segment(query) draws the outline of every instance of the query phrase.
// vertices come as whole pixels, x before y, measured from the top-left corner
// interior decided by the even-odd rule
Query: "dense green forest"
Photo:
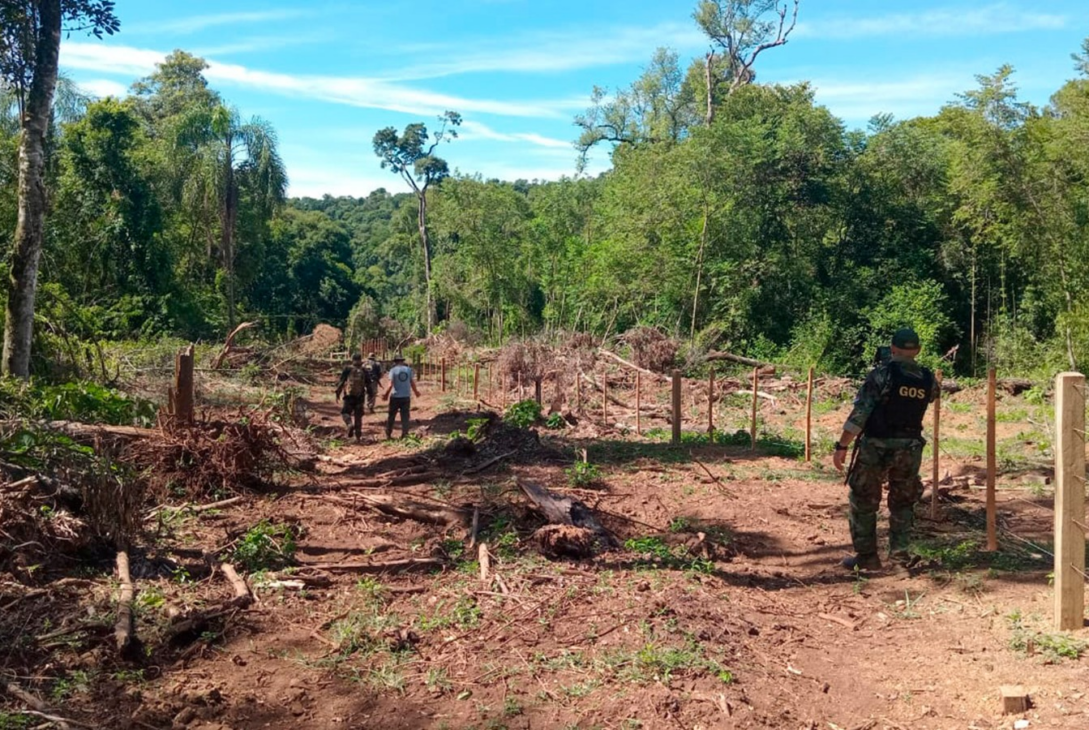
[[[594,94],[594,106],[574,121],[572,159],[595,145],[609,148],[613,167],[598,177],[508,182],[448,174],[440,164],[425,194],[435,328],[494,343],[513,337],[581,331],[605,338],[647,324],[707,348],[855,373],[894,327],[913,323],[932,362],[947,352],[959,373],[977,373],[987,362],[1026,375],[1082,366],[1089,360],[1089,43],[1068,80],[1042,109],[1018,99],[1013,68],[1000,68],[932,117],[901,120],[876,116],[866,130],[852,130],[818,103],[809,85],[705,84],[707,58],[685,65],[673,51],[659,50],[631,88]],[[122,99],[85,99],[69,84],[60,84],[47,153],[50,200],[36,314],[34,369],[45,373],[66,342],[164,337],[219,339],[238,321],[258,319],[269,338],[295,336],[324,321],[345,328],[353,340],[387,333],[423,335],[429,326],[417,196],[391,170],[390,187],[359,198],[285,199],[287,176],[269,123],[248,117],[206,84],[203,60],[178,50]],[[15,227],[18,106],[10,94],[0,117],[0,246],[8,252]],[[436,163],[424,125],[417,162]]]

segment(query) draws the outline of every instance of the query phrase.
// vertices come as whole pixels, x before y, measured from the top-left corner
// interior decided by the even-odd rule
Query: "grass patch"
[[[1078,660],[1089,648],[1089,642],[1064,632],[1048,633],[1034,631],[1024,625],[1023,617],[1018,610],[1007,616],[1011,631],[1009,646],[1013,651],[1029,655],[1040,654],[1046,663],[1058,663],[1064,660]]]
[[[714,563],[710,560],[692,555],[686,546],[671,547],[658,537],[649,536],[629,539],[624,544],[625,549],[639,554],[640,558],[636,561],[637,567],[650,568],[662,568],[691,571],[701,573],[711,573],[714,569]]]
[[[453,602],[441,599],[436,605],[433,614],[422,614],[416,618],[417,627],[422,631],[440,630],[453,627],[464,629],[472,628],[478,625],[482,616],[482,610],[478,607],[474,598],[470,596],[463,596]]]

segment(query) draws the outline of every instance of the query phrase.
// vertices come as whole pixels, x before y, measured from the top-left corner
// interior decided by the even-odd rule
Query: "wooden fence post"
[[[534,396],[536,401],[538,405],[542,405],[542,381],[541,376],[536,376],[534,383]]]
[[[938,386],[938,394],[933,403],[932,466],[931,520],[937,520],[939,516],[939,493],[940,471],[940,427],[942,370],[937,370],[934,375]]]
[[[607,373],[602,373],[602,407],[603,425],[607,426],[608,416],[608,390]]]
[[[998,549],[997,534],[996,477],[996,369],[992,366],[988,371],[987,404],[986,466],[987,471],[986,480],[986,528],[987,538],[986,551],[994,552]]]
[[[1079,630],[1084,628],[1086,548],[1086,520],[1085,493],[1086,486],[1085,433],[1086,378],[1082,373],[1064,372],[1057,376],[1055,389],[1056,439],[1055,458],[1055,550],[1054,573],[1055,601],[1055,622],[1057,630]]]
[[[189,425],[193,423],[195,406],[194,382],[194,351],[192,344],[179,351],[176,357],[176,366],[174,387],[171,393],[171,399],[173,403],[173,414],[177,423]]]
[[[709,440],[713,445],[715,428],[714,421],[714,401],[715,373],[713,367],[710,370],[708,385],[708,430]]]
[[[576,398],[575,413],[581,413],[582,407],[582,403],[581,374],[577,371],[575,376],[576,394]]]
[[[681,424],[682,382],[680,370],[674,369],[672,372],[672,443],[678,446],[681,442]]]
[[[755,452],[757,443],[757,419],[758,397],[759,368],[754,366],[752,378],[752,393],[751,416],[751,450]]]
[[[810,367],[808,371],[807,386],[806,411],[805,440],[805,460],[807,463],[811,462],[812,455],[811,451],[812,437],[812,407],[814,383],[814,368]]]
[[[636,390],[635,394],[636,412],[636,427],[637,435],[641,435],[641,373],[636,370]]]
[[[479,401],[480,363],[474,363],[473,390],[473,401]]]
[[[442,357],[440,361],[441,379],[441,392],[445,393],[447,389],[446,357]]]

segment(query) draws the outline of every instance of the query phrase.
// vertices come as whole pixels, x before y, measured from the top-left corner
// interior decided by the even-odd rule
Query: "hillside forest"
[[[46,146],[49,205],[39,280],[31,372],[59,378],[79,369],[85,343],[122,340],[219,339],[238,321],[259,320],[268,339],[293,337],[325,322],[345,329],[352,342],[385,335],[395,339],[447,331],[480,343],[580,331],[604,339],[644,325],[686,340],[691,351],[721,350],[848,375],[861,371],[893,328],[912,323],[922,336],[925,358],[968,376],[990,365],[1029,375],[1085,366],[1089,352],[1089,41],[1074,57],[1072,75],[1041,108],[1019,99],[1014,68],[987,70],[935,116],[901,120],[877,115],[865,129],[851,129],[815,101],[811,85],[761,84],[748,66],[736,83],[704,84],[705,77],[733,78],[728,56],[686,59],[660,48],[628,88],[593,91],[593,105],[572,124],[572,166],[592,148],[612,155],[608,172],[549,181],[501,181],[452,172],[441,155],[455,146],[459,114],[377,132],[373,146],[389,172],[389,187],[358,197],[286,198],[289,173],[278,155],[275,129],[208,86],[203,59],[176,50],[123,98],[90,99],[61,76]],[[6,288],[16,217],[20,98],[10,84],[0,112],[0,244]],[[713,45],[715,30],[696,14]]]

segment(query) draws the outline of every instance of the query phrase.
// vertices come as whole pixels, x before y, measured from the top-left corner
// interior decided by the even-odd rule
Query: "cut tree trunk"
[[[40,0],[37,4],[39,28],[32,82],[27,95],[18,154],[18,213],[10,266],[9,290],[5,314],[2,374],[26,378],[29,374],[36,292],[48,201],[44,178],[45,164],[45,141],[48,131],[57,79],[62,26],[61,0]]]
[[[520,481],[518,485],[549,523],[571,525],[591,530],[606,544],[616,544],[611,534],[598,522],[589,508],[581,502],[568,497],[559,497],[542,486],[531,482]]]
[[[116,558],[116,564],[119,580],[121,585],[117,611],[117,619],[115,625],[115,640],[119,653],[123,656],[129,655],[134,651],[135,639],[133,628],[133,608],[134,588],[131,578],[128,553],[124,551],[118,551]]]

